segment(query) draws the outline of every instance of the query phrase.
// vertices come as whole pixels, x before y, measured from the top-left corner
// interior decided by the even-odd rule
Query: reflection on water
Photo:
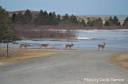
[[[76,48],[95,48],[98,46],[96,45],[102,42],[106,42],[108,48],[115,48],[128,49],[128,30],[126,29],[124,30],[75,30],[73,31],[73,30],[69,32],[73,32],[73,34],[75,34],[76,38],[74,39],[69,39],[68,37],[63,39],[51,38],[40,39],[26,40],[18,41],[16,42],[20,44],[23,43],[29,43],[33,45],[35,47],[36,47],[41,44],[46,43],[50,44],[50,46],[58,47],[59,48],[63,48],[66,43],[74,43]],[[58,30],[62,32],[66,30]],[[2,47],[2,43],[0,46],[1,47]],[[11,46],[13,46],[12,44]]]

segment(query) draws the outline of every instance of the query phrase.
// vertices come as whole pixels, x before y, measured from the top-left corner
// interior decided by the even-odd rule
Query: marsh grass
[[[0,59],[0,63],[10,63],[19,62],[29,59],[41,57],[48,56],[56,53],[52,51],[46,51],[38,49],[20,49],[12,48],[10,49],[9,50],[9,56],[8,57],[2,54],[5,54],[5,49],[0,49],[0,54],[1,52]]]
[[[120,66],[124,68],[128,69],[128,53],[119,53],[121,54],[117,54],[113,55],[112,60],[113,63],[115,63]]]

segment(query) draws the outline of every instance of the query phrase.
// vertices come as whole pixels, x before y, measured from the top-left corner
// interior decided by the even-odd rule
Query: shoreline
[[[43,49],[35,48],[31,48],[29,49],[25,49],[19,53],[19,52],[13,56],[5,57],[0,57],[0,65],[13,64],[18,63],[22,63],[22,62],[37,58],[47,57],[51,56],[55,56],[60,54],[61,57],[61,54],[68,52],[72,52],[76,51],[77,52],[82,52],[80,51],[90,53],[92,52],[96,54],[94,55],[97,55],[97,53],[102,53],[104,55],[106,53],[111,54],[109,53],[113,54],[110,56],[110,63],[115,65],[116,66],[121,66],[119,67],[128,69],[128,54],[127,52],[128,50],[116,49],[108,49],[108,48],[103,51],[99,51],[95,48],[78,49],[73,48],[71,49]],[[11,49],[15,50],[18,48],[12,48]]]
[[[20,60],[36,58],[50,56],[54,54],[56,54],[70,51],[74,51],[81,52],[79,51],[91,52],[89,53],[93,52],[96,53],[94,52],[104,53],[108,52],[106,53],[126,53],[128,50],[116,49],[110,49],[106,48],[106,49],[102,51],[98,51],[97,48],[92,48],[80,49],[76,48],[68,49],[63,48],[65,49],[58,49],[54,48],[50,49],[51,48],[46,49],[32,48],[25,49],[13,48],[9,48],[11,53],[14,49],[15,50],[14,55],[12,54],[11,56],[7,57],[5,57],[1,56],[0,59],[0,64],[2,62],[6,62],[4,63],[11,61],[8,59],[14,60],[12,61],[16,61],[19,60],[20,62]]]
[[[67,29],[76,30],[80,29],[87,30],[91,30],[89,29],[93,30],[95,29],[99,30],[103,30],[101,29],[106,30],[120,29],[128,29],[128,27],[126,26],[88,26],[76,25],[78,24],[74,25],[42,25],[28,24],[23,25],[21,24],[14,24],[15,26],[15,30],[19,30],[20,29],[21,31],[22,28],[26,30],[30,30],[28,29],[32,30],[35,29],[36,26],[36,29],[44,30],[44,29],[48,30],[46,29],[54,29],[52,30],[57,29],[66,29],[69,30]]]
[[[9,51],[10,55],[11,56],[6,57],[8,56],[1,56],[0,59],[0,65],[9,64],[14,63],[18,63],[22,62],[36,58],[45,57],[51,56],[51,55],[59,53],[57,51],[53,51],[49,50],[48,52],[48,50],[36,49],[25,49],[13,48],[9,48],[10,53]],[[5,50],[0,48],[1,50],[5,51]]]

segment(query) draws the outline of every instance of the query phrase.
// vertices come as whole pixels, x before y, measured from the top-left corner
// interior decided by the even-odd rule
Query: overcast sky
[[[0,5],[4,8],[8,10],[14,11],[17,10],[31,9],[32,10],[39,10],[41,9],[49,11],[54,11],[59,14],[64,14],[66,13],[78,15],[128,15],[128,0],[0,0]]]

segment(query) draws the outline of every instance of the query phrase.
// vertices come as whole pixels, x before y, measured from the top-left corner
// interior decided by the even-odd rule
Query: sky
[[[54,11],[58,14],[61,14],[62,15],[66,13],[70,14],[79,15],[128,15],[128,0],[0,0],[0,6],[1,6],[7,10],[11,11],[22,10],[28,9],[37,11],[41,9],[44,10],[50,11]]]

